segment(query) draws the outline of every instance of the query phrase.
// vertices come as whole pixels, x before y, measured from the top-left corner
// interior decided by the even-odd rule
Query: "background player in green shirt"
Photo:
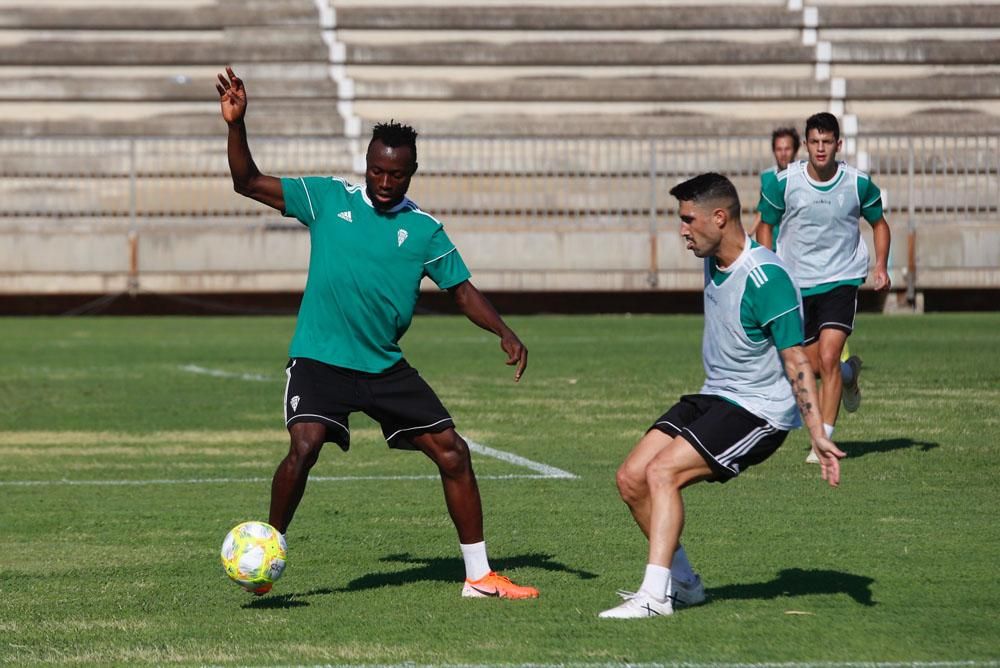
[[[405,360],[397,343],[411,322],[423,275],[451,292],[460,310],[475,324],[496,334],[518,381],[526,368],[528,351],[487,300],[469,281],[470,273],[440,223],[404,196],[417,169],[416,134],[410,127],[393,123],[376,125],[366,154],[365,186],[354,186],[334,177],[278,178],[261,173],[251,157],[244,121],[248,101],[243,83],[228,66],[217,84],[223,118],[228,124],[228,157],[235,190],[299,220],[310,229],[309,271],[286,367],[285,416],[291,442],[288,453],[276,470],[272,483],[269,523],[285,534],[304,492],[309,472],[325,442],[335,442],[346,452],[350,445],[349,414],[360,410],[379,422],[389,447],[420,450],[438,466],[448,511],[456,527],[466,568],[462,597],[536,598],[538,590],[516,584],[491,570],[484,541],[481,501],[467,443],[456,432],[452,419],[431,388]]]
[[[789,164],[796,159],[801,143],[800,137],[797,130],[793,127],[778,127],[772,133],[772,152],[775,161],[774,165],[762,171],[760,177],[762,192],[766,182],[776,178],[776,174],[786,169]],[[759,203],[755,211],[754,220],[748,232],[751,238],[755,238],[761,219]],[[770,249],[774,249],[773,244],[765,244]]]

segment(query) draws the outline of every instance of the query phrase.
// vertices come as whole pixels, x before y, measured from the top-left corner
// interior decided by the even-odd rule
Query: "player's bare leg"
[[[284,535],[303,496],[310,469],[316,462],[326,436],[326,428],[324,424],[299,422],[294,424],[289,428],[290,440],[289,452],[278,466],[272,480],[269,522]]]
[[[820,410],[824,424],[834,426],[838,417],[843,383],[840,365],[840,358],[847,339],[847,334],[839,329],[825,328],[820,330],[818,340],[806,348],[806,352],[815,371],[819,374],[821,382],[820,391]]]
[[[654,428],[646,433],[639,441],[620,466],[616,475],[616,483],[621,498],[625,502],[642,532],[648,539],[651,508],[650,492],[647,482],[647,468],[652,460],[669,446],[674,438]]]
[[[489,568],[485,548],[481,499],[471,461],[468,445],[452,427],[442,432],[421,434],[412,438],[412,442],[437,464],[442,481],[447,508],[458,533],[466,564],[467,577],[462,589],[462,596],[475,598],[490,597],[520,599],[535,598],[539,595],[537,589],[518,585]],[[485,574],[470,572],[471,564],[477,559],[468,556],[469,548],[477,552]]]
[[[713,472],[705,460],[685,438],[679,436],[672,439],[648,464],[645,468],[649,503],[649,553],[645,578],[638,592],[625,594],[623,603],[600,614],[603,619],[641,618],[673,614],[673,585],[670,569],[679,545],[684,523],[684,509],[681,490],[691,484],[711,477]],[[691,585],[697,588],[698,602],[704,600],[704,591],[699,580]]]
[[[483,540],[483,522],[481,500],[467,443],[454,430],[450,428],[442,432],[421,434],[412,438],[412,442],[438,466],[443,486],[447,508],[458,533],[460,541],[464,544],[475,543]]]
[[[652,460],[646,470],[651,502],[648,563],[669,567],[673,556],[679,544],[684,524],[684,509],[681,490],[691,484],[710,478],[714,473],[701,454],[681,435],[672,440],[671,444]]]

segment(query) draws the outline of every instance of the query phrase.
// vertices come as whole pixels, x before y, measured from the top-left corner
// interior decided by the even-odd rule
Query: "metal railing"
[[[770,165],[769,140],[764,137],[642,139],[638,138],[460,138],[421,138],[419,146],[420,171],[409,193],[423,208],[444,218],[493,225],[544,225],[553,221],[612,227],[633,224],[672,224],[673,202],[666,192],[678,181],[706,170],[724,173],[736,183],[746,212],[756,204],[759,172]],[[255,222],[274,213],[233,193],[225,153],[225,138],[0,138],[0,194],[4,202],[2,217],[57,221],[61,218],[116,218],[136,225],[161,218],[226,217]],[[868,171],[887,194],[889,207],[899,216],[997,215],[1000,210],[1000,136],[867,136],[847,140],[842,157]],[[279,175],[332,174],[360,182],[364,145],[338,138],[252,138],[251,145],[258,163],[266,172]]]

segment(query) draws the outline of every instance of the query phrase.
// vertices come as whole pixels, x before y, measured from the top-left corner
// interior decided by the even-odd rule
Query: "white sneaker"
[[[625,619],[654,617],[670,615],[674,612],[670,599],[661,602],[644,592],[640,591],[634,594],[618,606],[599,613],[599,618]]]
[[[811,448],[806,458],[805,462],[809,464],[820,464],[820,460],[817,454]]]
[[[696,574],[694,582],[685,582],[672,579],[671,584],[672,592],[670,596],[673,606],[694,606],[705,602],[706,598],[705,590],[699,575]],[[625,601],[637,595],[633,592],[619,589],[616,593]]]
[[[852,368],[853,375],[851,384],[844,383],[842,387],[842,402],[845,410],[850,413],[856,412],[859,408],[861,403],[861,395],[858,383],[860,372],[862,368],[862,361],[858,356],[852,355],[844,362]]]

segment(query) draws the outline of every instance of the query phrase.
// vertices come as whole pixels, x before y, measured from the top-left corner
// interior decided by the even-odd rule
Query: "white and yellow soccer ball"
[[[281,576],[285,568],[287,556],[287,546],[284,538],[277,529],[267,523],[255,521],[248,521],[235,526],[226,536],[221,549],[221,561],[224,569],[229,578],[248,591],[260,595],[267,593]]]

